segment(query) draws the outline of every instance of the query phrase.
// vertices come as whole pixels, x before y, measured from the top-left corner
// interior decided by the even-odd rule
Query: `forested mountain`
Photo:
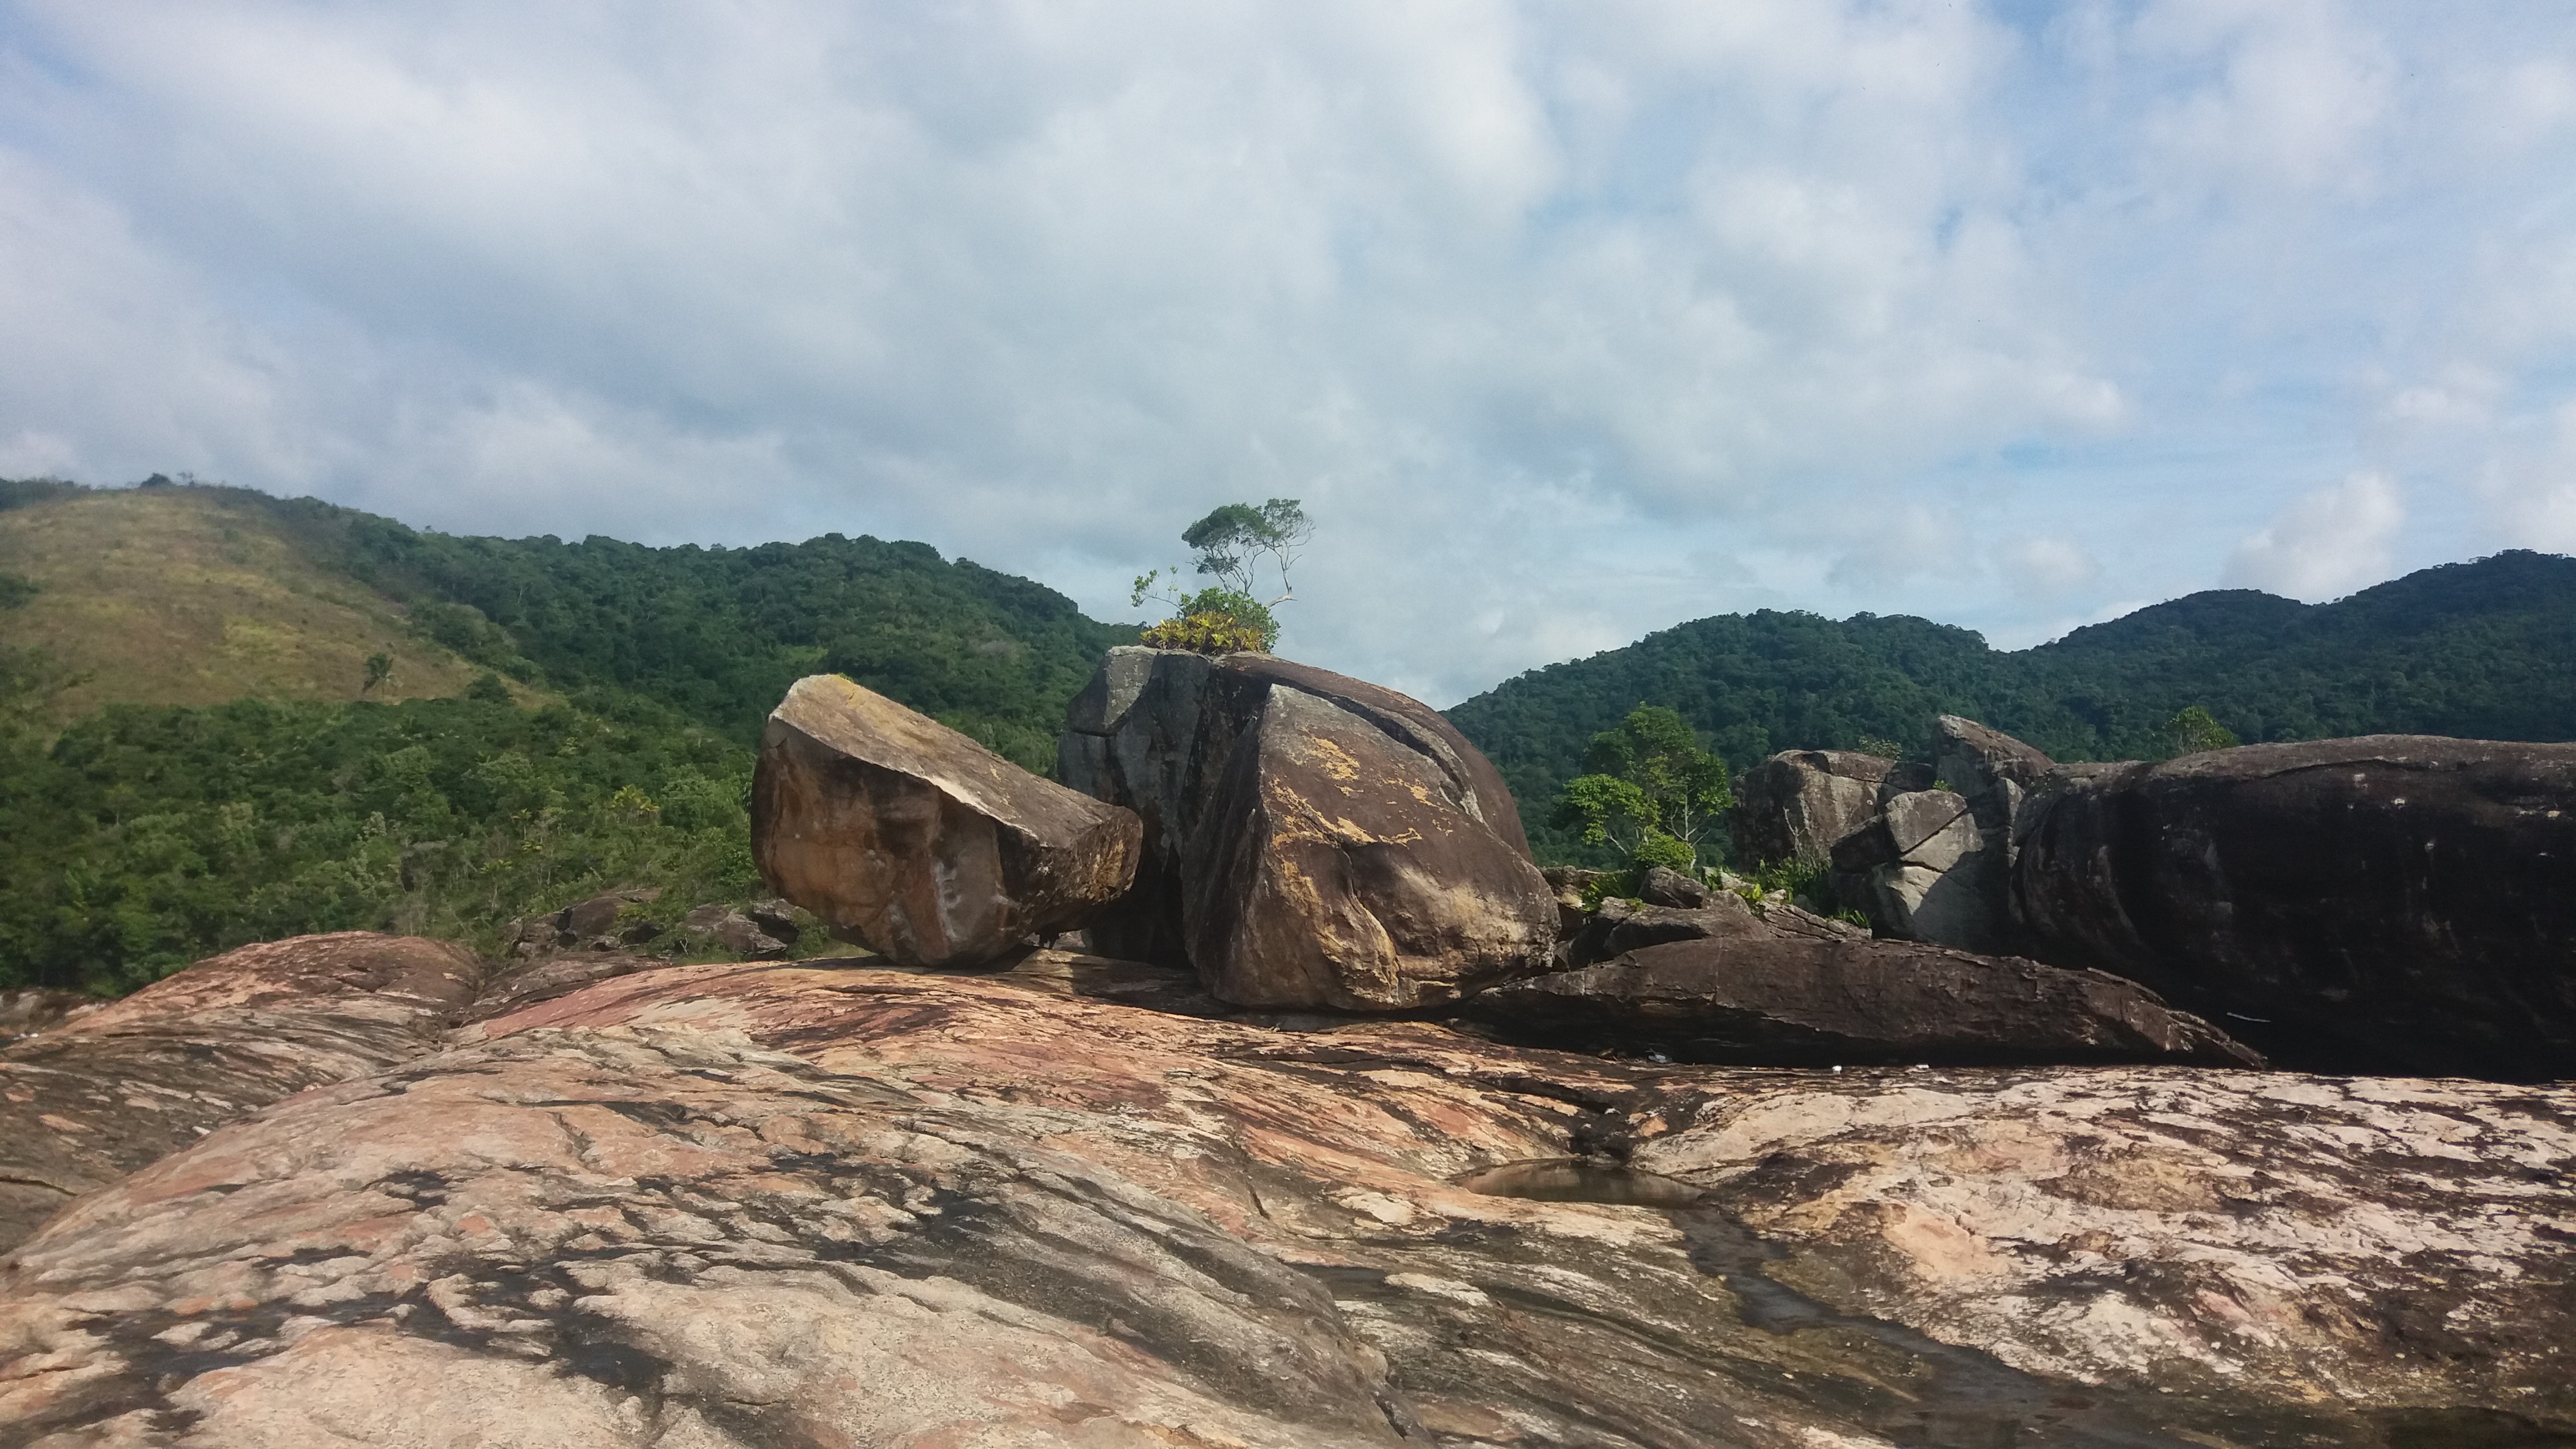
[[[503,919],[618,885],[666,886],[676,901],[755,894],[742,807],[761,718],[800,674],[841,671],[1045,771],[1070,697],[1129,628],[1091,620],[1055,591],[908,543],[836,536],[740,549],[448,536],[316,501],[166,483],[123,491],[0,481],[0,987],[33,982],[122,990],[230,945],[284,932],[365,927],[488,939]],[[1589,740],[1641,703],[1674,705],[1736,769],[1780,748],[1889,742],[1919,755],[1934,713],[1966,713],[2069,759],[2157,755],[2159,724],[2194,703],[2249,741],[2403,730],[2530,740],[2576,738],[2576,559],[2510,553],[2419,573],[2321,607],[2239,590],[2191,595],[2023,652],[1992,651],[1976,633],[1914,618],[1767,612],[1696,620],[1601,655],[1528,673],[1449,712],[1506,773],[1544,856],[1574,853],[1544,818]]]
[[[369,927],[457,937],[488,949],[501,922],[617,886],[663,887],[669,907],[755,897],[744,805],[760,723],[793,678],[841,671],[1046,772],[1067,704],[1105,650],[1136,631],[1091,620],[1055,591],[908,543],[836,536],[734,549],[446,536],[310,500],[176,484],[100,491],[47,481],[0,484],[0,988],[30,983],[128,990],[220,948],[295,932]]]
[[[744,548],[649,547],[596,536],[579,541],[450,536],[310,499],[278,499],[246,489],[175,485],[96,491],[53,482],[0,483],[0,569],[39,574],[44,560],[10,558],[42,549],[58,569],[29,611],[66,604],[48,642],[74,669],[152,674],[105,698],[144,702],[217,702],[234,694],[162,693],[182,683],[145,646],[160,637],[191,653],[260,652],[343,674],[332,682],[231,671],[217,677],[269,697],[350,699],[362,694],[359,658],[369,640],[393,657],[390,687],[367,698],[456,694],[478,666],[606,715],[700,724],[748,746],[789,682],[807,672],[841,672],[968,733],[1035,769],[1050,769],[1064,708],[1108,646],[1134,639],[1135,629],[1087,619],[1068,598],[1031,581],[941,556],[927,544],[838,536]],[[160,567],[106,574],[94,562],[145,531]],[[258,617],[251,641],[194,637],[209,612]],[[204,576],[215,572],[226,592],[209,593]]]
[[[1498,765],[1534,822],[1580,763],[1586,743],[1641,702],[1677,707],[1738,770],[1777,750],[1891,741],[1920,758],[1935,713],[1976,717],[2067,760],[2159,757],[2158,725],[2196,703],[2248,743],[2395,731],[2518,740],[2576,740],[2576,559],[2518,551],[2423,571],[2320,606],[2242,590],[2195,593],[2024,651],[1993,651],[1976,632],[1907,617],[1855,616],[1839,623],[1810,613],[1765,611],[1691,621],[1616,650],[1526,673],[1446,712]],[[1566,854],[1571,844],[1541,824],[1532,837],[1544,854]]]

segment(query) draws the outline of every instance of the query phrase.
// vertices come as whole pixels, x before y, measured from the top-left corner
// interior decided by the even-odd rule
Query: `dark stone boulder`
[[[2227,1024],[2290,1063],[2328,1070],[2386,1070],[2523,1079],[2576,1077],[2576,745],[2499,743],[2416,736],[2377,736],[2214,750],[2161,763],[2060,771],[2024,809],[2011,884],[2012,915],[2035,955],[2127,975]]]
[[[1670,906],[1608,898],[1565,940],[1558,957],[1561,969],[1586,967],[1647,946],[1687,940],[1769,938],[1778,930],[1761,918],[1747,902],[1732,893],[1716,892],[1701,906]]]
[[[1638,883],[1637,898],[1649,905],[1681,909],[1703,909],[1717,903],[1716,898],[1722,893],[1695,879],[1663,866],[1653,866],[1644,871]]]
[[[1606,877],[1610,872],[1590,868],[1560,865],[1544,867],[1541,874],[1553,893],[1558,910],[1560,936],[1570,935],[1579,930],[1591,913],[1586,903],[1586,893],[1593,885]]]
[[[1296,1004],[1378,1007],[1440,999],[1464,982],[1535,968],[1557,930],[1556,894],[1530,861],[1517,810],[1497,771],[1436,711],[1383,687],[1260,654],[1206,655],[1132,647],[1112,650],[1069,710],[1059,769],[1067,784],[1138,814],[1144,850],[1133,890],[1085,929],[1089,948],[1108,956],[1195,968],[1215,992],[1246,1004],[1292,1004],[1274,994],[1293,978],[1322,993]],[[1304,918],[1316,934],[1303,965],[1287,965],[1287,921]],[[1292,820],[1330,805],[1311,828]]]
[[[1788,934],[1748,920],[1743,928],[1637,946],[1601,964],[1510,983],[1473,997],[1466,1010],[1525,1044],[1634,1054],[1655,1053],[1686,1061],[1767,1066],[1917,1063],[1989,1066],[2131,1063],[2260,1066],[2262,1058],[2197,1018],[2167,1008],[2151,991],[2103,972],[2065,970],[2015,958],[1990,958],[1909,942],[1862,939],[1826,940]],[[1702,925],[1669,912],[1637,913],[1610,930],[1636,940]]]
[[[1739,775],[1734,782],[1735,805],[1728,816],[1735,860],[1746,864],[1793,863],[1820,866],[1827,864],[1835,843],[1870,822],[1888,792],[1927,788],[1931,779],[1921,765],[1902,765],[1874,755],[1850,751],[1800,750],[1780,752]]]
[[[959,733],[836,675],[798,680],[768,720],[755,773],[751,841],[758,866],[773,890],[818,915],[831,932],[906,965],[939,967],[983,965],[1019,947],[1027,937],[1076,928],[1129,888],[1139,860],[1139,822],[1133,813],[1031,774]]]
[[[1529,856],[1468,811],[1439,759],[1339,704],[1282,684],[1267,689],[1258,721],[1237,740],[1184,867],[1184,920],[1187,951],[1213,996],[1241,1006],[1407,1009],[1445,1001],[1492,981],[1544,968],[1559,924],[1555,897]]]
[[[789,936],[784,940],[764,929],[759,920],[720,903],[694,907],[682,920],[680,929],[695,936],[710,940],[736,955],[748,960],[773,960],[787,958],[796,929],[791,921],[784,922]]]
[[[1979,829],[1987,833],[1992,844],[2008,848],[2011,826],[2024,799],[2054,769],[2054,761],[2043,752],[2015,738],[1957,715],[1940,715],[1935,722],[1935,744],[1932,772],[1939,783],[1964,797]]]

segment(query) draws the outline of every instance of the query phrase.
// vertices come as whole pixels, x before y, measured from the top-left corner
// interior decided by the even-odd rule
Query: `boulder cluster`
[[[1733,828],[1739,858],[1794,862],[1824,872],[1836,901],[1866,914],[1880,936],[2114,973],[2201,1013],[2285,1063],[2325,1070],[2419,1072],[2539,1081],[2576,1075],[2576,746],[2388,736],[2235,747],[2155,762],[2067,765],[1972,721],[1942,716],[1933,762],[1909,765],[1842,751],[1779,753],[1743,776]]]
[[[1977,722],[1944,715],[1927,763],[1832,751],[1785,751],[1742,775],[1732,825],[1738,859],[1799,864],[1869,930],[1662,872],[1633,899],[1585,900],[1538,870],[1500,775],[1439,713],[1390,690],[1265,655],[1114,649],[1071,707],[1055,783],[844,679],[800,681],[770,721],[755,787],[755,853],[775,887],[843,937],[911,968],[989,967],[1072,932],[1100,956],[1192,970],[1209,996],[1232,1007],[1286,1011],[1453,1013],[1520,1042],[1748,1065],[2193,1062],[2550,1077],[2576,1063],[2576,748],[2391,737],[2224,750],[2159,764],[2068,766]]]
[[[349,1444],[734,1449],[816,1445],[1453,1446],[1853,1449],[2085,1446],[2507,1449],[2576,1442],[2576,1095],[2575,1070],[2576,748],[2394,738],[2251,747],[2156,764],[2066,766],[1963,720],[1926,765],[1811,750],[1773,757],[1740,781],[1737,850],[1825,882],[1824,910],[1663,870],[1616,883],[1535,865],[1500,777],[1437,713],[1388,690],[1266,657],[1118,649],[1074,705],[1056,783],[843,679],[801,680],[769,721],[754,789],[754,854],[780,901],[668,915],[618,893],[516,924],[498,962],[430,941],[352,932],[241,947],[111,1004],[0,1000],[0,1449],[298,1449]],[[811,920],[870,956],[774,960]],[[681,964],[652,952],[679,936],[752,959]],[[2443,1063],[2449,1079],[2372,1074],[2362,1063]]]

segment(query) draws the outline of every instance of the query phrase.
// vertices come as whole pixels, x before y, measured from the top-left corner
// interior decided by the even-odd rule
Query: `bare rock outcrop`
[[[41,1032],[0,1048],[0,1251],[19,1241],[53,1212],[250,1111],[298,1091],[383,1070],[438,1048],[451,1016],[474,998],[484,974],[480,962],[458,946],[412,938],[350,931],[247,946],[202,962],[120,1000],[67,1016]]]
[[[766,725],[754,780],[752,847],[762,875],[779,894],[819,916],[833,933],[907,965],[974,966],[1018,948],[1027,937],[1075,929],[1130,887],[1139,860],[1139,824],[1135,814],[1033,775],[958,733],[839,676],[811,676],[793,685]]]
[[[77,1203],[0,1266],[0,1445],[314,1446],[355,1442],[708,1448],[781,1444],[1750,1446],[2526,1446],[2576,1432],[2576,1091],[2143,1067],[2035,1071],[1662,1069],[1500,1046],[1431,1023],[1375,1021],[1296,1033],[1181,1010],[1168,973],[1045,952],[1011,972],[975,977],[775,965],[680,966],[616,977],[460,1031],[448,1052],[282,1102]]]
[[[2022,811],[2010,891],[2016,927],[2043,958],[2115,971],[2227,1024],[2288,1062],[2332,1070],[2400,1070],[2529,1079],[2576,1078],[2576,746],[2379,736],[2205,751],[2162,763],[2060,769]]]
[[[1532,861],[1511,795],[1489,763],[1435,711],[1390,690],[1261,654],[1205,655],[1125,647],[1112,652],[1070,711],[1059,767],[1069,784],[1136,812],[1143,822],[1144,854],[1133,892],[1087,928],[1095,950],[1196,969],[1215,994],[1236,1004],[1382,1010],[1418,1007],[1544,965],[1558,926],[1555,895]]]

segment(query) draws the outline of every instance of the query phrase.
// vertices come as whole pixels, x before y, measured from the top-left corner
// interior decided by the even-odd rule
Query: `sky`
[[[338,4],[240,0],[0,0],[0,475],[126,484],[156,472],[325,498],[447,532],[737,544],[834,532],[911,539],[1058,587],[1098,618],[1138,619],[1129,580],[1186,558],[1179,531],[1218,503],[1297,497],[1315,523],[1279,651],[1450,704],[1519,672],[1716,612],[1919,613],[2019,648],[2187,591],[2246,586],[2322,601],[2417,568],[2518,547],[2576,553],[2576,6],[2252,0],[1959,4],[1788,0],[1295,0],[911,0]]]

